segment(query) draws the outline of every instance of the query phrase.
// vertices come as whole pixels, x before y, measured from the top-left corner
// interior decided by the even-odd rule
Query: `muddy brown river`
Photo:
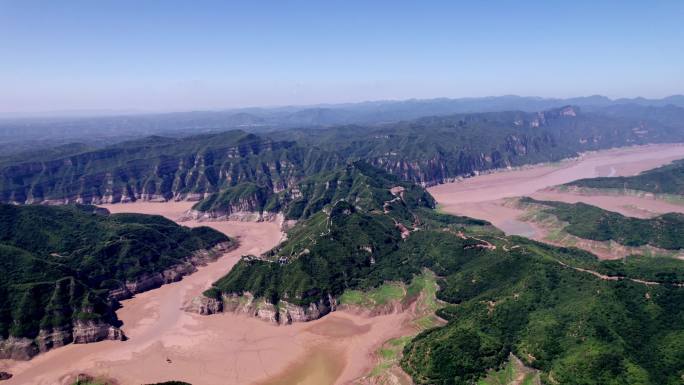
[[[116,315],[124,322],[122,329],[129,338],[125,341],[104,341],[90,344],[68,345],[37,356],[30,361],[1,360],[0,369],[13,373],[14,377],[2,384],[40,385],[71,384],[76,375],[81,373],[115,379],[122,385],[135,385],[180,379],[196,385],[294,384],[313,385],[345,384],[370,372],[376,350],[384,341],[406,333],[409,315],[401,313],[369,318],[339,311],[316,321],[288,326],[277,326],[254,318],[229,313],[205,316],[184,312],[181,308],[185,302],[204,291],[213,282],[229,271],[242,255],[262,253],[275,246],[282,238],[279,224],[274,222],[201,222],[240,240],[240,247],[180,281],[138,295],[123,302]],[[111,212],[132,212],[163,215],[174,220],[191,207],[192,202],[144,203],[105,205]],[[189,227],[201,224],[192,221],[181,223]]]
[[[663,144],[620,148],[584,154],[577,159],[563,161],[556,164],[544,164],[497,172],[465,179],[461,181],[434,186],[428,189],[437,201],[441,210],[450,213],[488,220],[508,234],[513,234],[536,238],[540,238],[542,234],[535,226],[517,219],[524,212],[515,208],[504,206],[505,198],[528,196],[538,199],[559,200],[573,203],[580,201],[631,216],[646,216],[671,211],[684,212],[684,206],[673,204],[647,197],[604,195],[585,195],[562,193],[548,188],[580,179],[602,176],[629,176],[684,158],[684,144]]]
[[[283,236],[276,222],[222,222],[201,222],[240,240],[240,247],[178,282],[141,294],[122,302],[123,307],[117,312],[129,341],[107,341],[82,345],[69,345],[40,355],[29,361],[0,360],[0,369],[15,374],[6,384],[69,384],[78,373],[114,378],[122,385],[181,380],[197,385],[282,385],[299,384],[322,385],[350,383],[369,372],[374,365],[374,354],[385,340],[409,333],[410,314],[398,313],[369,318],[340,311],[313,322],[288,326],[276,326],[254,318],[232,314],[202,316],[181,311],[182,304],[208,288],[210,284],[229,271],[242,255],[261,253],[275,246]],[[436,186],[429,189],[444,211],[488,220],[510,233],[535,236],[535,228],[516,219],[520,211],[500,205],[503,198],[525,195],[550,194],[545,188],[577,179],[602,175],[630,175],[684,157],[684,145],[659,145],[619,149],[586,154],[579,159],[552,165],[542,165],[470,178],[463,181]],[[133,212],[162,215],[175,220],[191,206],[191,202],[146,203],[106,205],[111,212]],[[198,226],[197,222],[181,222],[188,226]]]

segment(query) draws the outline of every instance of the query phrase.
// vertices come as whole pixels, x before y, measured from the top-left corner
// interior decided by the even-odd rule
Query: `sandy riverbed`
[[[464,215],[487,220],[508,233],[526,236],[538,239],[543,238],[543,232],[533,224],[522,222],[517,219],[524,212],[515,208],[503,206],[507,197],[530,196],[537,199],[553,199],[571,202],[581,201],[628,215],[644,217],[671,211],[684,212],[683,207],[651,198],[631,196],[593,196],[556,192],[548,188],[578,179],[602,176],[628,176],[669,163],[674,160],[684,158],[684,144],[664,144],[615,149],[585,154],[578,159],[566,161],[551,165],[547,164],[527,167],[520,169],[498,172],[466,179],[462,181],[440,185],[429,188],[430,193],[434,196],[442,210],[453,214]]]
[[[275,326],[253,318],[231,314],[204,316],[186,313],[180,310],[183,303],[200,293],[225,273],[245,254],[259,254],[275,246],[282,237],[278,223],[258,222],[202,222],[240,240],[240,247],[181,281],[139,295],[124,302],[117,314],[124,323],[123,330],[130,339],[124,342],[110,341],[59,348],[25,362],[0,360],[0,369],[15,374],[6,384],[67,384],[78,372],[115,378],[123,385],[155,382],[174,379],[187,381],[195,385],[232,384],[281,385],[298,384],[346,384],[372,370],[374,352],[385,340],[410,333],[411,316],[408,312],[368,318],[340,311],[313,322],[288,326]],[[605,151],[586,155],[577,160],[486,175],[429,189],[445,211],[485,219],[510,232],[533,236],[537,233],[531,225],[515,220],[521,211],[500,205],[503,198],[525,195],[548,199],[546,188],[580,178],[599,176],[630,175],[684,157],[684,145],[658,145]],[[134,212],[163,215],[175,220],[193,204],[189,202],[106,205],[111,212]],[[636,197],[612,198],[605,208],[628,207],[651,212],[664,206],[641,206]],[[181,223],[188,226],[201,225],[194,220]]]
[[[178,282],[144,293],[124,302],[117,314],[124,323],[123,329],[129,340],[124,342],[108,341],[82,345],[69,345],[40,355],[29,361],[2,360],[0,368],[15,374],[6,384],[68,384],[75,374],[84,373],[114,378],[122,385],[132,385],[169,380],[182,380],[197,385],[257,384],[262,385],[308,384],[312,385],[346,384],[372,370],[374,352],[384,341],[407,332],[410,317],[408,313],[392,314],[370,318],[339,311],[313,322],[284,326],[275,326],[254,318],[232,314],[201,316],[180,310],[183,303],[202,292],[214,281],[229,271],[241,255],[261,253],[275,246],[283,236],[276,222],[203,222],[187,221],[181,224],[189,226],[208,225],[240,240],[240,247]],[[189,202],[137,203],[105,206],[112,212],[133,212],[162,215],[175,220],[193,204]]]

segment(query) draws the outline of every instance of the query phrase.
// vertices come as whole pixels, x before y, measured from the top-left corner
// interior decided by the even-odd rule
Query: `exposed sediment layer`
[[[11,336],[6,339],[0,338],[0,359],[29,360],[38,354],[72,343],[79,344],[97,342],[105,340],[126,340],[125,336],[119,327],[103,321],[87,319],[87,314],[94,310],[85,308],[82,312],[85,316],[69,325],[58,327],[41,329],[35,338],[20,338]],[[218,244],[209,249],[196,251],[183,262],[159,273],[144,276],[134,281],[127,282],[120,288],[110,291],[109,296],[112,302],[112,306],[116,307],[118,301],[130,298],[136,294],[159,287],[164,284],[179,281],[183,277],[196,271],[198,266],[202,266],[217,259],[221,255],[234,249],[239,245],[235,240]]]
[[[4,339],[0,339],[0,359],[28,360],[32,358],[36,355],[57,347],[61,347],[70,343],[89,343],[107,340],[126,340],[123,332],[117,327],[101,321],[85,320],[78,320],[70,327],[55,328],[50,330],[42,328],[38,335],[35,339],[11,337]]]
[[[274,304],[262,298],[256,298],[250,293],[246,292],[241,295],[237,294],[225,294],[218,298],[211,298],[204,296],[198,296],[185,306],[185,310],[203,315],[209,315],[224,312],[230,312],[252,316],[271,323],[283,325],[299,322],[306,322],[316,320],[337,309],[338,303],[337,299],[329,295],[325,298],[305,306],[298,305],[282,300]]]
[[[109,296],[112,299],[118,301],[129,298],[136,294],[159,287],[164,284],[175,282],[180,280],[185,276],[193,273],[197,270],[197,266],[203,266],[210,262],[214,261],[223,254],[238,247],[237,241],[219,243],[212,248],[205,250],[197,250],[183,262],[159,273],[146,275],[134,281],[127,281],[122,287],[110,291]]]

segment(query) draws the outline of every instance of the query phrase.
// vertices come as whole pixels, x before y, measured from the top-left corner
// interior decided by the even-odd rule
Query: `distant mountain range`
[[[488,170],[563,159],[575,156],[580,152],[629,145],[684,141],[684,107],[643,107],[643,111],[631,109],[624,113],[614,106],[611,114],[585,111],[573,105],[534,113],[520,111],[458,114],[428,117],[395,123],[334,126],[330,128],[295,128],[258,134],[238,130],[182,137],[153,136],[96,148],[73,144],[44,150],[25,152],[0,160],[0,201],[17,203],[64,202],[93,203],[138,200],[203,199],[214,193],[225,192],[221,199],[202,205],[213,211],[233,212],[236,208],[247,207],[249,211],[267,208],[271,195],[295,186],[305,178],[318,173],[331,171],[350,162],[361,160],[398,176],[403,180],[426,185],[441,183]],[[624,117],[627,112],[636,116]],[[245,183],[254,184],[247,189]]]
[[[633,98],[629,99],[612,99],[599,95],[569,99],[510,96],[451,99],[447,98],[395,101],[378,101],[355,103],[263,108],[247,108],[218,111],[198,111],[148,114],[140,113],[115,113],[110,116],[102,116],[101,111],[88,118],[82,110],[74,117],[67,117],[63,111],[56,117],[16,118],[0,118],[0,153],[7,153],[16,150],[18,141],[31,141],[30,147],[73,141],[99,143],[130,139],[154,134],[175,135],[185,135],[234,129],[241,129],[251,132],[260,132],[291,128],[320,127],[354,124],[372,125],[416,119],[427,116],[439,116],[466,113],[513,111],[533,112],[573,105],[592,112],[606,111],[613,114],[627,113],[632,109],[667,107],[677,109],[684,108],[684,95],[675,95],[660,99]]]

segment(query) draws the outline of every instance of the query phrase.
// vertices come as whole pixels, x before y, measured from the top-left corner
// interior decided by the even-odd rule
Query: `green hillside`
[[[283,212],[287,219],[297,219],[306,218],[315,214],[329,204],[343,200],[368,211],[375,210],[384,210],[385,202],[395,199],[403,199],[412,209],[418,205],[434,207],[434,200],[424,190],[414,184],[402,181],[397,177],[360,161],[356,161],[333,171],[319,173],[309,177],[282,192],[274,193],[267,188],[258,186],[252,183],[244,183],[212,195],[193,206],[194,210],[223,214],[235,211]],[[390,191],[396,189],[396,196]]]
[[[320,152],[315,149],[301,147],[290,141],[276,142],[241,131],[230,131],[219,134],[201,135],[180,138],[153,137],[120,143],[100,149],[75,153],[65,156],[56,155],[46,159],[44,155],[3,164],[0,168],[0,199],[5,202],[19,202],[63,201],[93,203],[112,201],[144,199],[170,199],[174,197],[215,192],[245,182],[250,182],[267,187],[271,190],[281,190],[307,175],[335,168],[340,160],[333,154]]]
[[[678,321],[684,314],[684,290],[669,283],[683,277],[684,261],[672,260],[661,266],[662,260],[631,258],[621,261],[600,262],[594,255],[580,250],[555,247],[517,237],[505,237],[486,222],[438,214],[425,205],[410,206],[400,202],[401,209],[381,211],[358,209],[344,200],[326,207],[289,231],[287,241],[262,257],[244,257],[229,274],[214,284],[205,294],[217,300],[235,301],[234,296],[248,292],[279,308],[285,302],[305,307],[327,305],[336,298],[358,296],[358,290],[370,290],[390,281],[402,281],[407,284],[426,267],[438,276],[438,298],[450,305],[437,313],[449,323],[422,333],[406,346],[401,364],[417,384],[470,384],[485,376],[488,369],[499,368],[512,352],[530,367],[540,370],[545,383],[581,384],[678,384],[684,372],[684,346],[676,342],[684,335],[684,324]],[[587,271],[622,277],[615,281],[604,280]],[[637,280],[658,281],[662,284],[645,285]],[[398,223],[410,230],[407,234]]]
[[[684,140],[684,131],[653,120],[645,120],[585,112],[576,107],[569,106],[535,113],[517,111],[463,114],[415,119],[411,121],[357,126],[339,126],[315,129],[294,129],[257,135],[238,130],[176,138],[155,136],[93,149],[83,145],[67,145],[48,151],[24,152],[21,157],[7,157],[0,162],[0,201],[23,203],[50,201],[91,203],[145,199],[165,200],[181,197],[203,198],[210,194],[225,192],[228,196],[216,200],[224,202],[247,191],[247,186],[231,193],[226,190],[244,183],[268,194],[276,194],[318,173],[332,171],[349,162],[361,160],[398,176],[403,180],[424,184],[433,184],[491,169],[557,160],[574,156],[579,152],[619,146]]]
[[[92,206],[24,206],[0,205],[0,262],[3,273],[0,277],[0,338],[21,337],[33,340],[34,346],[26,353],[33,354],[41,343],[47,343],[43,337],[36,339],[41,332],[65,332],[66,343],[70,342],[72,328],[76,321],[91,321],[117,326],[118,322],[114,313],[116,301],[110,297],[110,291],[120,289],[128,282],[143,282],[147,285],[158,285],[162,283],[160,273],[176,266],[192,267],[188,260],[195,252],[209,249],[219,244],[232,242],[225,235],[206,227],[192,228],[182,227],[162,217],[136,214],[109,214]]]
[[[684,195],[684,161],[680,160],[667,165],[654,169],[643,172],[639,175],[627,177],[604,177],[584,179],[578,180],[567,184],[567,186],[573,186],[585,188],[604,189],[631,190],[648,192],[656,194]]]
[[[568,233],[581,238],[599,241],[607,241],[611,240],[623,245],[636,247],[647,245],[670,250],[684,249],[684,215],[677,213],[670,213],[647,219],[627,217],[615,212],[604,210],[598,207],[579,202],[574,204],[552,201],[539,201],[529,198],[523,198],[520,203],[541,205],[547,207],[544,211],[556,217],[561,221],[569,224],[562,229]]]
[[[507,253],[488,252],[446,277],[441,286],[440,296],[452,304],[438,313],[449,322],[446,326],[426,331],[415,338],[405,349],[402,365],[418,384],[468,384],[483,375],[485,369],[498,367],[511,351],[527,365],[540,370],[545,384],[681,384],[684,351],[679,342],[684,333],[680,320],[684,313],[684,292],[680,287],[664,286],[650,286],[626,280],[606,281],[587,273],[566,268],[554,261],[556,250],[540,248],[532,244],[524,245]]]
[[[291,130],[283,132],[275,138],[293,140],[301,144],[315,146],[328,151],[335,151],[346,158],[361,159],[409,181],[427,184],[441,183],[457,176],[471,175],[477,171],[542,162],[557,161],[561,159],[576,156],[578,152],[621,146],[659,142],[674,142],[684,140],[684,131],[649,120],[611,116],[583,111],[573,105],[534,113],[512,111],[434,116],[409,121],[373,126],[349,126],[335,127],[325,130]],[[643,130],[634,130],[641,125]]]

